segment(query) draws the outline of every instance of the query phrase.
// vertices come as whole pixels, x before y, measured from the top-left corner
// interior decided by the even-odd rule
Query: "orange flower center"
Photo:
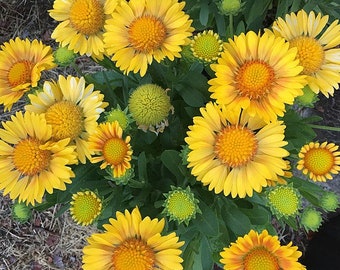
[[[140,239],[136,238],[131,238],[126,240],[116,247],[113,252],[112,259],[113,266],[112,269],[119,270],[125,270],[129,269],[138,270],[150,270],[155,269],[155,254],[152,248],[148,246],[145,242]]]
[[[219,160],[224,163],[232,167],[238,167],[242,166],[246,164],[253,158],[256,153],[258,146],[257,140],[253,132],[249,129],[237,126],[226,126],[216,137],[215,152]]]
[[[143,53],[148,53],[159,48],[162,44],[166,37],[166,28],[163,22],[157,18],[153,16],[143,16],[134,20],[130,25],[128,31],[129,37],[129,41],[132,47],[136,50]]]
[[[19,62],[18,62],[14,64],[13,65],[9,70],[8,75],[8,81],[11,87],[15,87],[21,84],[30,83],[31,81],[31,72],[34,64],[26,60],[20,62]]]
[[[328,149],[322,148],[313,148],[306,152],[305,155],[304,160],[304,164],[305,168],[309,170],[311,172],[316,175],[324,175],[330,172],[333,167],[335,163],[333,154]]]
[[[84,127],[83,118],[83,113],[81,108],[75,104],[69,101],[59,101],[49,107],[46,112],[45,116],[47,123],[52,126],[52,134],[54,139],[59,140],[69,138],[72,140],[78,137],[81,133]]]
[[[110,138],[109,140],[105,142],[103,149],[103,155],[106,161],[110,164],[111,164],[115,166],[120,164],[123,163],[123,162],[128,151],[128,147],[125,141],[119,138]]]
[[[240,97],[247,97],[250,99],[260,99],[264,97],[271,91],[272,85],[274,81],[274,76],[275,76],[273,68],[266,63],[262,61],[256,60],[252,60],[250,61],[246,61],[239,69],[236,75],[235,81],[236,83],[236,88],[238,89]]]
[[[70,11],[70,20],[71,26],[81,33],[85,35],[93,35],[101,31],[103,27],[104,23],[104,11],[103,6],[99,0],[74,0],[71,6]]]
[[[13,162],[17,170],[24,175],[32,176],[39,173],[48,167],[51,157],[50,151],[46,150],[40,150],[40,144],[39,140],[32,138],[28,138],[22,140],[15,146],[13,154]]]
[[[255,248],[249,251],[246,255],[243,260],[244,262],[244,270],[264,269],[269,270],[279,270],[281,269],[278,263],[278,259],[269,251],[263,247],[255,247]]]
[[[307,75],[310,75],[318,71],[321,67],[324,61],[325,56],[323,48],[319,42],[312,37],[301,36],[289,41],[291,47],[297,47],[298,50],[297,57],[299,59],[300,63],[304,68],[303,73]]]

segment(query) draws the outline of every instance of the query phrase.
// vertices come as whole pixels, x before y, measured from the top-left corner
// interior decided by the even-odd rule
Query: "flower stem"
[[[340,132],[340,127],[325,126],[321,125],[309,124],[309,126],[313,128],[325,130],[334,131]]]
[[[233,23],[233,16],[231,13],[229,16],[229,34],[231,38],[232,38],[234,34]]]

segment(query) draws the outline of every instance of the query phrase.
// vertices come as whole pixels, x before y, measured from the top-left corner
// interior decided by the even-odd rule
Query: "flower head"
[[[284,139],[284,131],[285,127],[281,121],[275,121],[269,124],[264,123],[261,119],[254,117],[250,117],[245,111],[240,114],[240,110],[231,110],[210,102],[205,107],[200,109],[202,116],[193,117],[194,124],[190,126],[185,139],[189,147],[190,151],[188,155],[188,167],[192,168],[191,173],[200,181],[205,185],[209,185],[209,190],[214,189],[215,193],[219,193],[223,191],[226,196],[230,194],[233,198],[237,196],[242,198],[247,195],[252,196],[254,191],[261,192],[262,188],[268,185],[268,180],[277,181],[278,176],[283,176],[287,165],[283,158],[290,154],[283,148],[287,143]]]
[[[30,112],[17,112],[10,120],[2,123],[3,128],[0,129],[0,189],[4,189],[3,195],[9,194],[11,199],[16,199],[20,202],[35,204],[35,202],[41,203],[46,190],[50,195],[54,189],[65,190],[66,186],[65,183],[71,183],[71,178],[75,176],[69,165],[75,164],[77,160],[74,146],[68,146],[69,139],[65,139],[54,141],[51,140],[52,132],[52,127],[46,123],[44,115],[40,115]]]
[[[83,192],[78,192],[72,195],[72,201],[70,202],[71,208],[70,206],[70,211],[72,218],[77,224],[81,224],[83,226],[91,225],[100,214],[102,210],[102,201],[96,193],[88,190]]]
[[[17,221],[21,223],[23,223],[29,221],[32,216],[32,211],[31,207],[23,203],[20,203],[16,201],[13,205],[12,208],[12,218]]]
[[[128,168],[122,176],[116,177],[112,176],[114,175],[114,169],[113,169],[110,167],[106,167],[106,171],[108,175],[105,178],[111,181],[115,182],[116,185],[125,185],[129,184],[129,182],[133,181],[135,176],[135,172],[133,167]]]
[[[308,207],[301,213],[300,218],[301,225],[307,230],[316,231],[317,231],[321,225],[322,223],[322,217],[321,212],[312,207]]]
[[[222,0],[218,3],[218,7],[221,13],[225,15],[232,15],[234,16],[238,14],[241,10],[244,3],[241,3],[241,0]]]
[[[105,52],[103,38],[105,20],[110,18],[110,14],[114,11],[119,1],[117,0],[54,0],[53,9],[49,10],[49,15],[58,22],[60,22],[53,32],[51,36],[54,39],[63,47],[67,46],[71,50],[82,55],[91,56],[96,59],[102,59]]]
[[[330,174],[338,174],[340,170],[340,151],[337,151],[339,146],[332,143],[322,142],[324,143],[315,142],[311,142],[308,144],[303,146],[300,151],[298,155],[300,159],[297,164],[297,169],[302,171],[303,174],[308,175],[311,180],[315,181],[319,181],[324,182],[328,179],[333,179],[333,176]]]
[[[132,71],[135,73],[139,72],[141,76],[144,76],[148,67],[154,59],[159,62],[166,58],[172,61],[176,58],[181,57],[180,53],[183,45],[189,42],[188,37],[191,36],[194,29],[191,26],[192,20],[189,19],[189,15],[185,14],[183,10],[185,2],[179,2],[176,0],[163,0],[159,2],[152,0],[133,0],[129,1],[121,1],[120,4],[112,14],[112,18],[106,21],[105,26],[104,41],[108,55],[112,55],[112,60],[116,62],[116,66],[126,73]]]
[[[164,236],[161,234],[165,223],[164,219],[151,219],[148,216],[143,219],[137,206],[131,213],[126,209],[124,213],[116,212],[116,219],[110,218],[110,224],[103,225],[105,232],[94,234],[88,238],[88,245],[83,248],[83,270],[98,269],[104,270],[115,269],[150,269],[179,270],[183,269],[181,262],[183,261],[180,256],[181,252],[180,248],[185,242],[178,242],[179,239],[174,232]]]
[[[77,54],[73,52],[75,51],[70,50],[66,47],[58,47],[54,52],[53,54],[55,63],[59,66],[65,67],[71,65],[69,64],[73,63],[77,56]]]
[[[304,76],[299,74],[304,70],[298,63],[296,57],[297,53],[297,49],[289,49],[289,44],[282,38],[276,37],[272,34],[266,33],[261,36],[251,31],[245,34],[243,33],[233,39],[229,39],[229,42],[224,44],[224,49],[217,63],[211,65],[212,70],[215,71],[216,78],[209,80],[211,96],[219,104],[225,104],[231,109],[238,108],[242,108],[248,112],[251,116],[259,115],[266,123],[277,119],[277,116],[283,116],[285,109],[285,104],[293,104],[295,97],[303,94],[302,89],[305,84]]]
[[[112,108],[110,111],[105,113],[105,118],[107,122],[111,122],[118,121],[119,124],[123,130],[124,131],[128,130],[128,128],[131,122],[132,122],[132,118],[130,114],[128,112],[128,108],[126,108],[123,110],[121,109],[119,105],[118,104],[117,108]]]
[[[253,230],[252,230],[243,237],[238,237],[236,242],[231,243],[230,247],[226,248],[220,253],[221,257],[220,262],[224,265],[223,269],[228,270],[236,269],[239,270],[255,269],[278,270],[284,269],[295,270],[302,270],[306,268],[297,261],[302,254],[296,246],[292,246],[292,241],[287,245],[281,245],[278,236],[273,236],[269,235],[267,230],[263,230],[260,234]]]
[[[297,48],[297,57],[303,67],[303,72],[306,76],[307,82],[311,90],[316,93],[322,92],[327,97],[334,94],[334,89],[338,89],[338,83],[340,83],[340,72],[338,66],[340,62],[339,58],[340,50],[338,47],[340,44],[340,27],[339,20],[336,20],[327,27],[329,15],[322,16],[319,12],[316,17],[312,10],[308,15],[303,9],[295,13],[287,14],[284,19],[279,17],[274,23],[272,27],[275,34],[284,38],[289,42],[291,48]]]
[[[328,211],[335,211],[339,206],[339,197],[335,192],[329,191],[324,191],[319,200],[320,206],[323,210]]]
[[[52,50],[50,46],[46,46],[40,41],[36,40],[30,41],[27,39],[23,40],[17,37],[15,40],[11,40],[1,45],[0,56],[0,104],[3,104],[5,110],[11,110],[12,106],[16,102],[32,87],[37,87],[42,71],[51,69],[56,66],[53,61]]]
[[[94,133],[90,135],[89,140],[89,147],[91,151],[94,151],[97,156],[92,157],[90,161],[93,163],[102,162],[100,166],[101,169],[105,169],[108,165],[112,168],[113,172],[113,177],[120,177],[125,174],[127,169],[131,168],[130,159],[131,161],[132,151],[131,147],[129,143],[131,138],[127,135],[125,139],[122,138],[123,133],[122,129],[117,121],[113,122],[114,123],[107,122],[99,124],[99,125]]]
[[[315,104],[319,99],[317,94],[311,90],[309,86],[307,84],[303,89],[303,95],[296,98],[296,102],[299,106],[306,107],[314,108]]]
[[[97,121],[107,105],[107,103],[103,101],[104,95],[99,92],[94,90],[94,84],[86,86],[84,77],[79,78],[71,76],[64,77],[60,75],[57,82],[51,81],[52,82],[44,81],[43,91],[28,95],[30,103],[24,107],[28,111],[39,113],[44,113],[48,124],[52,126],[52,140],[59,140],[69,138],[72,145],[76,145],[76,151],[80,162],[85,164],[87,158],[91,158],[91,153],[88,148],[87,140],[89,136],[95,129],[97,125]]]
[[[132,93],[129,98],[129,102],[128,107],[131,113],[132,117],[136,122],[141,129],[145,131],[150,130],[156,133],[163,132],[164,128],[168,125],[167,117],[170,110],[172,113],[174,109],[170,102],[170,97],[166,94],[169,89],[165,90],[156,84],[145,84],[136,88]]]

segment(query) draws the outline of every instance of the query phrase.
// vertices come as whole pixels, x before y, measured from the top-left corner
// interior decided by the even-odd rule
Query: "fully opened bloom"
[[[61,44],[62,48],[66,46],[71,50],[82,55],[92,56],[95,58],[101,59],[105,53],[103,38],[105,20],[109,18],[119,1],[117,0],[54,0],[53,9],[49,10],[49,15],[58,22],[60,22],[53,32],[51,37]]]
[[[193,125],[189,127],[188,135],[185,139],[190,150],[187,159],[189,163],[187,167],[192,168],[191,173],[200,181],[205,185],[209,185],[209,190],[214,190],[216,194],[223,191],[226,196],[230,194],[234,197],[238,196],[242,198],[247,195],[252,196],[254,191],[261,192],[262,188],[268,185],[268,180],[277,181],[279,176],[283,176],[287,165],[283,158],[290,154],[283,148],[287,143],[284,139],[284,131],[285,127],[280,120],[267,124],[260,119],[255,117],[251,117],[244,111],[240,116],[240,110],[231,110],[210,102],[205,107],[200,110],[202,116],[197,116],[193,118]]]
[[[324,143],[315,142],[311,142],[308,144],[303,146],[298,154],[299,158],[297,165],[297,169],[302,171],[302,173],[309,176],[309,178],[315,181],[325,182],[327,180],[333,179],[332,174],[338,174],[340,170],[340,151],[337,151],[339,146],[332,143],[322,142]]]
[[[112,56],[112,60],[116,62],[116,66],[126,73],[132,71],[135,73],[140,72],[140,76],[144,76],[148,67],[154,59],[159,62],[165,58],[172,60],[181,57],[180,53],[183,45],[187,44],[189,41],[188,37],[191,36],[194,29],[191,26],[192,20],[189,19],[189,15],[185,14],[183,10],[186,2],[179,2],[176,0],[136,0],[126,1],[122,0],[120,4],[112,14],[112,18],[107,20],[105,24],[104,42],[108,55]]]
[[[264,230],[260,233],[252,230],[243,237],[238,237],[236,242],[231,243],[230,247],[226,248],[220,253],[221,257],[220,261],[223,265],[223,269],[228,270],[269,270],[302,270],[306,268],[302,264],[298,262],[299,257],[301,257],[302,252],[298,251],[298,247],[292,245],[292,241],[287,245],[281,245],[278,236],[273,236],[269,235],[267,230]]]
[[[41,41],[36,40],[30,41],[27,39],[23,40],[17,37],[15,40],[11,40],[1,45],[0,56],[0,104],[3,104],[5,110],[11,110],[12,106],[16,102],[32,87],[36,87],[40,79],[41,73],[42,71],[51,69],[56,66],[53,61],[52,47],[44,45]]]
[[[179,270],[183,269],[181,263],[183,260],[180,256],[181,252],[180,248],[185,242],[178,242],[179,239],[174,232],[167,235],[161,235],[165,223],[164,219],[152,219],[148,216],[143,219],[137,206],[131,213],[127,209],[124,213],[116,212],[116,219],[110,218],[110,224],[103,225],[105,232],[94,234],[88,238],[88,245],[83,248],[83,270],[90,270],[94,269],[101,270],[109,270],[113,269],[122,270],[128,269],[149,270],[155,270],[159,269],[168,270]]]
[[[131,137],[127,136],[123,140],[123,131],[118,122],[116,121],[112,123],[108,122],[99,124],[99,125],[94,133],[90,135],[89,140],[89,146],[90,150],[94,152],[96,156],[91,157],[91,163],[103,162],[100,166],[101,169],[105,169],[108,165],[112,168],[113,172],[113,177],[120,177],[124,175],[127,169],[131,168],[131,162],[132,150],[130,144]]]
[[[35,204],[35,202],[41,203],[46,190],[50,195],[54,189],[66,190],[66,183],[71,183],[71,178],[75,176],[69,165],[76,164],[76,155],[74,151],[75,146],[68,146],[69,139],[64,139],[56,141],[51,141],[52,131],[51,126],[47,124],[43,114],[41,115],[29,112],[18,112],[11,117],[11,121],[2,122],[3,127],[0,131],[0,189],[4,189],[3,195],[9,194],[11,199],[16,199],[20,202]]]
[[[224,50],[216,64],[210,65],[215,74],[216,78],[209,80],[211,96],[219,104],[226,104],[230,109],[239,108],[243,108],[252,116],[258,115],[266,122],[276,120],[277,116],[283,116],[285,109],[285,104],[293,104],[295,97],[303,94],[302,89],[305,84],[304,76],[299,74],[304,70],[299,64],[296,58],[298,49],[294,48],[289,49],[289,44],[282,38],[276,37],[272,34],[266,33],[261,36],[251,31],[236,36],[224,45]]]
[[[42,91],[35,94],[29,94],[30,104],[25,106],[25,110],[40,113],[45,113],[46,120],[52,127],[52,139],[58,140],[70,138],[70,143],[76,145],[76,151],[80,162],[85,163],[87,158],[91,158],[91,153],[88,148],[87,140],[90,133],[94,131],[97,125],[97,121],[107,104],[106,102],[103,102],[104,95],[99,92],[94,90],[94,85],[92,84],[86,86],[84,77],[79,78],[71,76],[65,77],[60,75],[57,82],[51,81],[52,82],[45,81]]]
[[[316,93],[322,92],[327,97],[334,94],[334,89],[338,89],[338,83],[340,83],[340,70],[339,66],[340,62],[340,27],[339,20],[336,20],[327,26],[329,15],[322,16],[319,12],[317,15],[312,11],[308,14],[303,10],[298,11],[300,12],[288,14],[284,18],[278,18],[274,23],[272,27],[275,34],[284,38],[289,41],[290,47],[296,47],[298,50],[297,56],[303,68],[303,74],[305,74],[310,89]]]

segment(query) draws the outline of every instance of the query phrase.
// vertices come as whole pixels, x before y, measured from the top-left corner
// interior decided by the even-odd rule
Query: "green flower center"
[[[194,56],[206,62],[211,62],[217,59],[221,52],[223,48],[222,42],[219,38],[217,34],[213,34],[212,30],[207,32],[205,31],[201,34],[200,32],[196,37],[195,35],[194,39],[191,44],[191,49],[192,51]]]
[[[274,209],[277,214],[285,216],[291,216],[296,214],[299,208],[300,204],[300,200],[298,195],[295,190],[291,187],[287,186],[282,186],[280,187],[274,188],[273,190],[269,192],[268,197],[268,199],[271,205]]]
[[[170,215],[174,218],[179,221],[183,221],[191,218],[195,212],[196,210],[196,205],[194,201],[184,192],[186,191],[177,191],[175,190],[169,194],[169,196],[167,199],[167,209]]]
[[[78,192],[77,194],[73,195],[73,200],[71,203],[72,205],[71,210],[72,216],[76,222],[86,225],[91,224],[96,217],[100,214],[102,208],[102,204],[101,201],[94,192],[90,191],[86,191],[84,192]]]
[[[310,208],[311,209],[306,209],[301,215],[301,223],[307,230],[309,229],[313,231],[318,231],[316,230],[320,227],[322,220],[321,213],[318,211],[314,209]]]
[[[106,118],[108,122],[113,123],[111,122],[117,121],[122,129],[125,130],[127,127],[129,123],[128,117],[127,116],[124,111],[123,111],[119,109],[114,109],[110,111],[109,114],[107,114]]]

